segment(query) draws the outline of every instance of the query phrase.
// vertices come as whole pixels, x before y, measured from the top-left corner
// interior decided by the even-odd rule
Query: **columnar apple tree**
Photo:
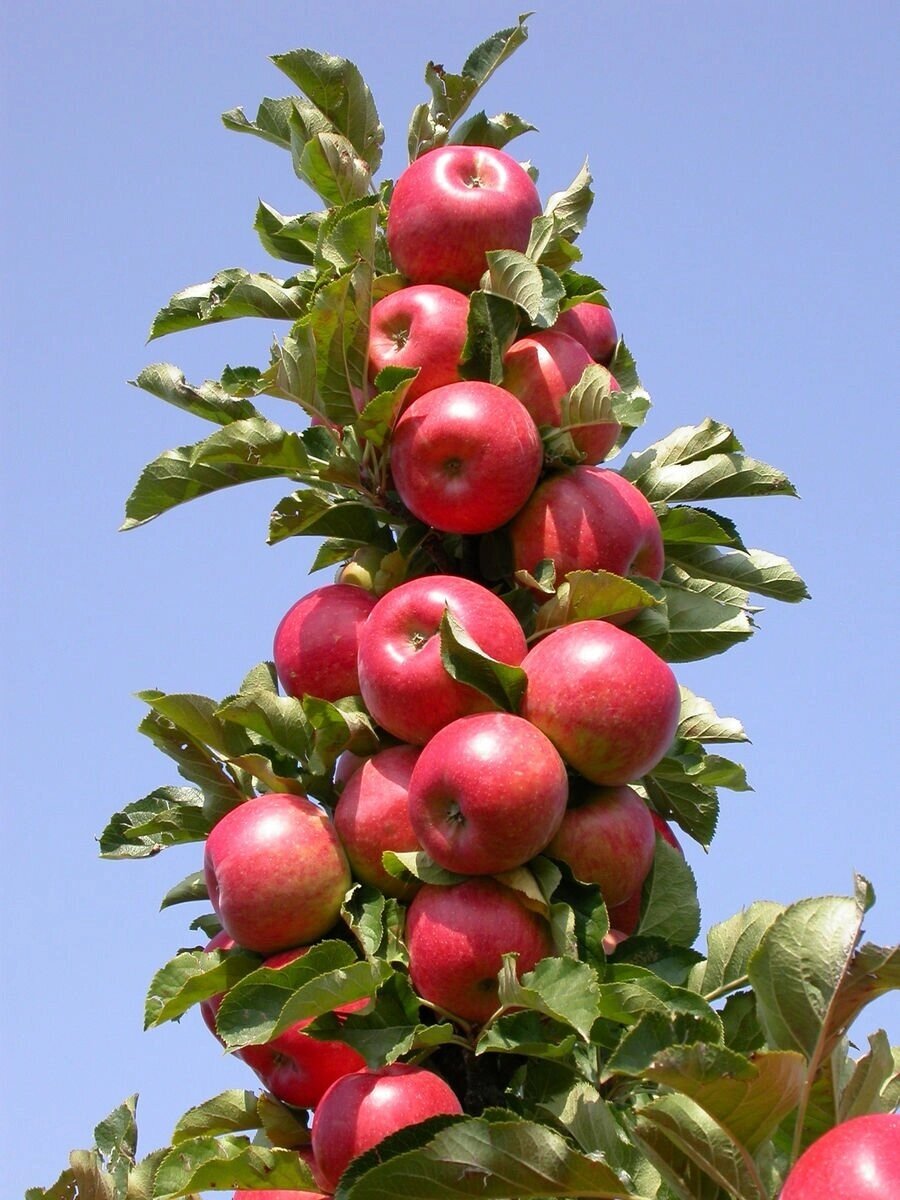
[[[598,282],[576,246],[593,201],[588,167],[542,202],[533,166],[517,162],[508,145],[533,126],[515,114],[472,111],[481,86],[526,39],[525,18],[476,47],[457,75],[428,64],[429,97],[411,116],[408,167],[396,181],[378,180],[383,134],[372,95],[352,62],[303,48],[272,60],[298,92],[224,115],[225,126],[272,142],[322,204],[291,216],[260,202],[254,225],[267,252],[290,266],[278,276],[231,269],[176,294],[153,320],[152,337],[246,316],[280,322],[269,362],[195,385],[167,362],[144,368],[137,386],[215,426],[210,434],[147,465],[127,503],[126,529],[227,486],[281,477],[289,490],[270,516],[269,542],[318,537],[313,568],[338,574],[298,599],[273,633],[274,661],[251,667],[227,698],[145,691],[141,732],[173,761],[185,784],[162,786],[114,815],[99,840],[105,858],[147,858],[176,843],[197,843],[196,871],[170,888],[163,905],[188,904],[196,948],[179,951],[149,982],[147,1028],[193,1014],[263,1085],[202,1100],[176,1122],[170,1145],[138,1160],[133,1097],[98,1125],[94,1150],[77,1153],[55,1186],[30,1196],[173,1200],[210,1188],[350,1198],[549,1197],[766,1200],[777,1194],[795,1158],[829,1129],[854,1116],[888,1114],[899,1098],[898,1055],[879,1031],[862,1057],[851,1058],[846,1032],[865,1003],[898,984],[897,952],[860,942],[873,889],[859,878],[853,895],[749,905],[697,944],[701,910],[679,837],[711,845],[723,790],[746,791],[745,770],[720,748],[746,740],[740,722],[676,683],[677,664],[721,654],[755,633],[756,596],[797,603],[807,588],[785,558],[748,547],[720,500],[794,494],[784,473],[748,455],[734,431],[708,417],[624,456],[651,403]],[[263,413],[267,396],[294,404],[297,428],[282,427]]]

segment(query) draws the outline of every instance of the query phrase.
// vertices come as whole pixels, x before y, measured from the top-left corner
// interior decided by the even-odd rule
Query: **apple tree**
[[[712,844],[723,792],[750,786],[730,747],[747,740],[741,723],[677,683],[678,664],[722,654],[757,631],[757,597],[796,603],[808,592],[785,557],[748,547],[722,500],[794,495],[788,476],[747,452],[734,430],[707,416],[625,455],[651,404],[631,351],[619,337],[605,291],[577,247],[594,199],[588,167],[541,201],[533,165],[517,163],[508,146],[532,125],[518,115],[477,109],[479,90],[528,36],[525,17],[476,46],[457,74],[431,62],[408,132],[409,168],[395,181],[379,178],[384,133],[372,94],[354,63],[306,48],[273,57],[295,92],[223,114],[226,127],[273,143],[317,200],[313,211],[285,215],[261,201],[254,226],[279,275],[229,269],[175,294],[153,319],[152,337],[245,317],[279,323],[269,361],[195,384],[165,361],[143,368],[136,385],[214,426],[195,443],[165,452],[145,468],[126,504],[126,530],[198,497],[260,479],[284,479],[286,494],[269,517],[268,542],[317,538],[313,570],[337,573],[293,605],[274,634],[274,661],[235,669],[236,691],[222,698],[144,690],[141,729],[181,775],[114,813],[99,839],[106,859],[147,859],[176,844],[197,844],[197,871],[170,887],[163,906],[187,904],[196,948],[178,951],[150,980],[144,1013],[148,1030],[197,1009],[212,1033],[263,1085],[203,1099],[176,1121],[170,1144],[139,1158],[133,1096],[97,1126],[93,1149],[75,1152],[56,1183],[28,1199],[178,1200],[208,1189],[354,1200],[561,1197],[631,1200],[772,1200],[802,1153],[854,1117],[882,1124],[900,1099],[900,1053],[880,1030],[854,1058],[847,1032],[867,1003],[900,984],[897,950],[862,942],[862,925],[875,893],[862,877],[851,895],[752,904],[700,937],[698,892],[678,839]],[[900,1182],[896,1153],[876,1156],[885,1198]],[[270,396],[294,406],[294,429],[265,414]]]

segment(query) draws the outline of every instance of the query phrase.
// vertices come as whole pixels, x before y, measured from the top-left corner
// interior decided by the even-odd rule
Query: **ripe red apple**
[[[424,523],[448,533],[481,534],[497,528],[512,518],[530,497],[542,468],[543,448],[536,425],[522,405],[505,389],[481,381],[463,381],[432,390],[405,409],[395,426],[391,446],[391,472],[397,490],[404,504]]]
[[[588,302],[581,302],[562,312],[554,325],[553,329],[571,336],[584,346],[594,361],[607,365],[612,358],[618,339],[618,333],[610,310],[606,306]]]
[[[437,575],[405,582],[380,599],[361,632],[358,657],[360,690],[368,711],[379,725],[403,742],[423,746],[436,731],[459,717],[497,708],[485,695],[451,678],[441,662],[439,629],[446,606],[485,654],[510,665],[519,665],[527,650],[523,631],[511,611],[497,596],[475,582],[456,576]]]
[[[199,1007],[202,1019],[209,1030],[217,1040],[222,1041],[216,1029],[216,1018],[224,993],[219,993],[200,1002]],[[233,950],[237,944],[224,930],[220,930],[208,943],[204,948],[204,952],[211,952],[217,950]]]
[[[417,993],[425,1000],[471,1023],[482,1024],[495,1012],[499,1004],[497,979],[504,953],[518,953],[516,968],[518,976],[533,969],[537,962],[555,952],[548,924],[540,915],[526,907],[516,892],[490,877],[480,877],[451,886],[424,885],[409,906],[406,931],[410,978]]]
[[[423,749],[409,785],[409,817],[420,843],[437,864],[456,873],[472,875],[494,874],[513,869],[539,854],[554,835],[566,810],[568,782],[565,766],[551,742],[533,724],[508,713],[487,713],[462,718],[442,728]]]
[[[345,1074],[362,1069],[366,1060],[355,1050],[341,1041],[320,1041],[302,1032],[312,1021],[308,1019],[298,1022],[270,1041],[259,1045],[244,1047],[233,1052],[234,1056],[249,1065],[267,1089],[281,1101],[299,1107],[314,1107],[330,1084]],[[222,1043],[216,1027],[216,1018],[225,994],[220,993],[201,1002],[200,1007],[202,1018],[212,1034]],[[262,962],[261,966],[278,969],[306,953],[308,948],[303,947],[272,956]],[[205,951],[233,949],[237,943],[222,931],[207,944]],[[338,1016],[353,1012],[365,1006],[367,1001],[362,999],[334,1010]]]
[[[876,1114],[861,1116],[842,1122],[813,1142],[796,1162],[788,1176],[779,1200],[895,1200],[900,1194],[900,1114]]]
[[[568,391],[577,384],[585,369],[594,362],[583,344],[558,329],[558,325],[552,329],[533,333],[513,343],[504,359],[503,386],[517,396],[538,426],[545,425],[557,427],[561,426],[561,401]],[[572,438],[576,446],[586,457],[588,464],[602,461],[613,447],[621,431],[619,422],[610,422],[572,431]],[[618,382],[610,375],[610,390],[619,390]]]
[[[665,564],[665,555],[659,523],[650,505],[638,489],[612,470],[585,465],[552,474],[538,486],[529,500],[509,526],[515,569],[533,571],[542,559],[553,559],[559,580],[573,570],[605,570],[622,576],[639,575],[659,581]]]
[[[505,152],[488,147],[450,145],[431,150],[412,163],[399,177],[392,195],[387,223],[387,242],[396,267],[413,283],[443,284],[466,292],[476,288],[487,267],[486,251],[509,248],[523,253],[528,246],[532,220],[541,214],[542,206],[536,187],[525,170]]]
[[[346,782],[334,812],[334,823],[355,877],[362,882],[372,884],[388,895],[408,899],[416,890],[415,885],[405,884],[388,873],[381,864],[384,851],[406,852],[421,849],[410,819],[408,796],[410,779],[422,749],[416,746],[400,745],[383,750],[362,762]]]
[[[319,1175],[328,1190],[334,1190],[350,1162],[395,1132],[438,1115],[462,1115],[462,1109],[456,1096],[447,1083],[436,1074],[423,1068],[406,1064],[396,1064],[375,1070],[364,1070],[340,1079],[326,1092],[315,1111],[312,1127],[312,1144]]]
[[[276,631],[274,642],[274,657],[277,673],[286,694],[298,698],[309,695],[332,701],[359,693],[356,663],[359,629],[375,606],[376,598],[362,588],[345,584],[332,584],[314,590],[294,604],[283,617]]]
[[[275,793],[256,796],[226,814],[214,827],[206,840],[205,875],[210,900],[226,932],[245,948],[266,955],[312,942],[330,929],[338,918],[342,901],[351,881],[348,863],[330,819],[318,805],[303,796]]]
[[[652,865],[655,846],[655,830],[651,814],[645,802],[634,790],[626,786],[608,788],[577,789],[573,804],[567,809],[557,833],[547,847],[546,854],[568,865],[577,880],[599,886],[608,907],[621,904],[639,891]]]
[[[659,762],[670,746],[677,727],[680,710],[680,692],[672,669],[640,640],[605,621],[586,620],[557,629],[532,648],[521,665],[529,678],[519,713],[548,735],[566,762],[593,783],[614,786],[636,780]]]
[[[654,811],[651,815],[655,831],[671,846],[675,849],[684,857],[684,853],[682,845],[672,829],[671,824]]]
[[[428,391],[460,380],[458,365],[467,336],[468,299],[459,292],[443,286],[424,284],[405,288],[385,296],[374,305],[371,311],[368,356],[369,377],[373,382],[379,371],[388,366],[419,368],[419,373],[406,391],[406,405]]]
[[[303,1032],[312,1019],[300,1020],[267,1043],[242,1048],[236,1054],[252,1068],[266,1088],[281,1101],[302,1108],[314,1107],[328,1088],[340,1077],[365,1068],[365,1059],[352,1047],[340,1041],[320,1041]],[[272,956],[263,963],[265,967],[279,969],[307,952],[307,948],[300,948]],[[362,999],[334,1010],[339,1017],[363,1008],[368,1001]]]
[[[233,1200],[330,1200],[329,1195],[325,1193],[296,1190],[271,1189],[267,1190],[238,1190],[233,1193]]]

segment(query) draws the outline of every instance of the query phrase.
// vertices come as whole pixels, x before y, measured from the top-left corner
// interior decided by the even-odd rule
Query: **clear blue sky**
[[[147,4],[73,0],[7,7],[4,23],[4,358],[3,478],[4,926],[4,1175],[10,1196],[56,1177],[71,1147],[89,1144],[94,1122],[137,1089],[144,1151],[164,1141],[182,1110],[226,1087],[252,1084],[242,1065],[223,1058],[195,1015],[151,1034],[140,1033],[143,992],[154,970],[182,945],[194,944],[183,908],[155,913],[163,891],[200,862],[196,846],[133,865],[99,862],[93,839],[115,809],[178,777],[136,730],[141,687],[225,695],[269,650],[280,615],[309,586],[307,545],[264,546],[267,511],[284,489],[257,485],[200,501],[130,534],[116,534],[125,497],[142,465],[161,450],[202,437],[201,423],[125,385],[146,363],[167,358],[197,382],[229,364],[263,363],[273,328],[264,322],[232,324],[143,345],[151,315],[175,291],[232,265],[277,272],[250,228],[258,195],[286,213],[313,207],[280,150],[223,131],[219,112],[283,90],[266,55],[306,44],[356,60],[373,87],[388,134],[385,175],[402,169],[408,113],[425,94],[421,73],[429,56],[457,69],[471,45],[516,18],[516,6],[489,0],[445,4],[318,2]],[[814,600],[795,608],[770,604],[751,643],[679,675],[721,710],[742,716],[754,742],[744,754],[756,792],[724,799],[721,829],[709,856],[693,852],[707,926],[760,896],[782,900],[849,889],[854,868],[873,879],[881,900],[866,924],[873,940],[896,940],[900,885],[896,869],[896,495],[890,458],[897,440],[895,331],[897,179],[890,160],[899,10],[889,2],[575,2],[540,6],[530,40],[489,86],[487,107],[518,111],[541,129],[515,145],[540,165],[542,195],[568,183],[588,153],[599,195],[583,245],[586,269],[601,277],[657,407],[636,446],[709,414],[734,425],[749,451],[788,470],[804,499],[734,503],[746,542],[788,555],[808,581]],[[900,1038],[900,1011],[882,1001],[862,1021]]]

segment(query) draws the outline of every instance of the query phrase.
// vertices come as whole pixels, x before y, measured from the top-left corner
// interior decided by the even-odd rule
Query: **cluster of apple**
[[[251,949],[274,969],[294,960],[338,923],[343,899],[354,878],[407,904],[405,934],[411,983],[422,1000],[466,1029],[482,1026],[498,1008],[498,976],[505,954],[515,954],[519,976],[556,951],[549,924],[512,884],[510,875],[541,853],[563,863],[579,881],[599,885],[611,916],[610,948],[637,927],[642,884],[651,866],[657,833],[678,845],[667,825],[629,785],[656,766],[672,742],[680,710],[679,688],[669,665],[616,621],[587,620],[555,629],[530,648],[513,610],[483,583],[452,574],[372,579],[347,568],[337,582],[308,593],[286,613],[274,637],[274,663],[286,695],[332,701],[358,695],[384,736],[384,748],[364,759],[345,751],[335,770],[335,813],[294,794],[260,794],[226,815],[208,835],[204,868],[209,895],[223,928],[207,949]],[[613,418],[570,431],[584,464],[546,473],[540,427],[563,425],[562,400],[589,367],[612,359],[616,329],[605,305],[583,302],[564,311],[553,328],[526,333],[507,350],[501,385],[461,378],[459,364],[467,334],[468,293],[479,284],[491,249],[525,250],[541,205],[532,179],[512,158],[492,148],[448,145],[416,160],[396,183],[387,220],[388,246],[408,285],[377,301],[370,316],[369,373],[372,382],[388,365],[417,368],[390,436],[390,477],[402,504],[414,517],[440,532],[476,535],[507,527],[516,570],[530,572],[551,559],[559,578],[576,569],[660,578],[665,561],[659,523],[642,493],[615,472],[599,466],[622,432]],[[302,1021],[268,1043],[237,1051],[277,1098],[313,1110],[313,1156],[321,1184],[332,1189],[349,1160],[400,1126],[461,1108],[453,1090],[431,1071],[401,1064],[373,1072],[348,1044],[313,1039]],[[502,711],[487,695],[450,675],[441,656],[441,631],[447,612],[481,653],[526,675],[519,712]],[[438,885],[391,872],[383,857],[421,851],[457,881]],[[221,995],[203,1003],[203,1016],[213,1033]],[[367,1002],[336,1010],[339,1019]]]

